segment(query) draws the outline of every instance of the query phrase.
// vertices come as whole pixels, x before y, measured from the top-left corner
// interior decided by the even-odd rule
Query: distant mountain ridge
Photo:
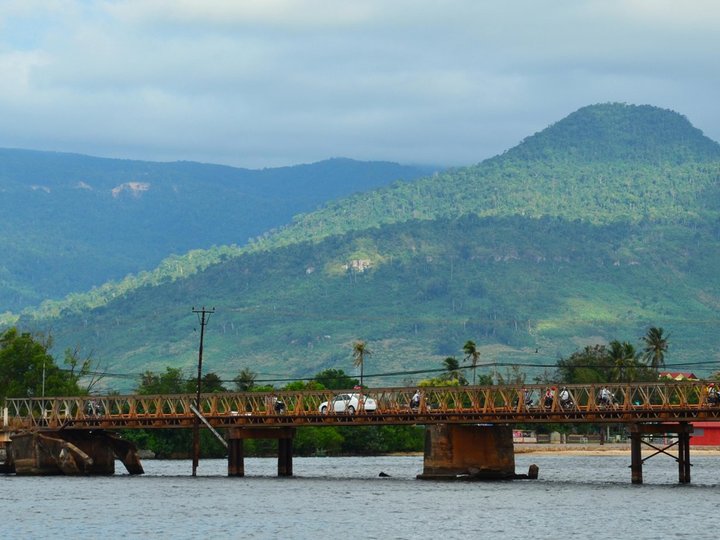
[[[399,179],[411,180],[429,173],[431,169],[381,162],[364,162],[338,158],[312,164],[259,170],[240,169],[226,166],[188,162],[162,163],[101,158],[72,154],[26,150],[0,149],[0,253],[0,313],[7,310],[17,311],[48,298],[56,298],[154,267],[165,257],[215,245],[242,244],[288,222],[294,214],[315,209],[329,200],[388,184]]]
[[[232,378],[242,368],[304,377],[333,366],[350,371],[350,346],[355,339],[368,340],[377,373],[438,367],[445,356],[460,355],[465,340],[477,340],[486,363],[522,364],[542,375],[542,367],[582,346],[613,339],[636,341],[650,325],[664,326],[673,334],[670,361],[695,362],[693,370],[702,374],[704,362],[720,361],[720,337],[707,330],[720,321],[720,158],[714,158],[717,146],[678,114],[653,107],[605,104],[582,109],[502,154],[478,164],[380,188],[332,202],[319,210],[296,216],[293,223],[247,245],[179,257],[149,279],[109,286],[96,304],[89,296],[61,303],[44,313],[27,313],[19,322],[24,327],[52,332],[59,347],[79,344],[106,359],[112,369],[128,373],[194,365],[197,345],[190,304],[208,304],[218,308],[208,340],[208,367]],[[207,262],[198,272],[169,271],[200,261]]]

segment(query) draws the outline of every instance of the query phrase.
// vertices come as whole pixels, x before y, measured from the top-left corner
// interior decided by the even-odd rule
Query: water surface
[[[587,538],[598,535],[610,538],[646,539],[669,538],[705,538],[720,499],[720,457],[692,456],[692,484],[678,485],[677,463],[662,455],[645,463],[643,486],[630,484],[629,456],[516,455],[517,472],[525,472],[532,462],[541,467],[539,480],[488,482],[433,482],[414,479],[422,470],[422,456],[351,458],[294,458],[294,478],[276,478],[276,459],[247,458],[245,478],[227,478],[225,460],[202,460],[196,478],[192,478],[190,461],[145,460],[146,475],[130,477],[118,462],[118,474],[110,477],[1,477],[0,503],[4,511],[3,530],[4,538],[170,538],[174,539],[209,538],[387,539],[522,538]],[[382,471],[391,477],[378,477]]]

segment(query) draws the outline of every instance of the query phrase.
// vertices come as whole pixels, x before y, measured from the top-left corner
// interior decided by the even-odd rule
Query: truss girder
[[[548,388],[538,385],[479,386],[422,388],[420,406],[411,409],[410,401],[417,388],[384,388],[336,391],[297,391],[218,393],[202,395],[199,410],[214,428],[244,427],[279,427],[294,426],[468,423],[608,423],[720,421],[720,406],[708,403],[704,382],[650,383],[605,385],[613,398],[610,402],[600,400],[602,385],[569,385],[570,403],[563,406],[557,390],[546,406],[543,396]],[[47,427],[71,429],[103,428],[110,429],[191,428],[194,420],[190,407],[195,404],[195,394],[178,395],[125,395],[6,399],[8,429],[14,430]],[[323,402],[332,403],[334,396],[344,393],[360,396],[358,409],[352,414],[341,412],[320,413]],[[377,405],[373,410],[365,410],[364,397],[371,397]]]

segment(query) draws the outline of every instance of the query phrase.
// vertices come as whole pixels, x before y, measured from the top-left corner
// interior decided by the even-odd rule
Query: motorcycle
[[[560,399],[560,405],[562,409],[573,409],[575,406],[573,399],[570,397],[566,399]]]
[[[531,396],[527,395],[524,398],[523,402],[526,409],[527,409],[535,407],[535,403]],[[517,408],[519,401],[518,397],[513,400],[513,406]]]

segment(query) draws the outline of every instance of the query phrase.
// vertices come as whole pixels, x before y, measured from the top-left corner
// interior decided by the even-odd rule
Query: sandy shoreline
[[[630,451],[630,443],[586,444],[526,444],[516,443],[514,446],[515,450],[515,454],[526,454],[555,455],[559,454],[577,456],[596,456],[619,455],[629,455]],[[690,455],[720,456],[720,447],[714,446],[690,446]],[[656,452],[655,450],[647,445],[643,445],[642,450],[643,454]],[[672,454],[676,453],[678,447],[672,447],[667,451]],[[655,447],[662,448],[666,445],[659,443],[655,443]]]
[[[602,445],[590,443],[572,443],[568,444],[542,443],[538,444],[528,443],[514,443],[515,454],[585,456],[630,456],[630,443],[607,443]],[[720,456],[720,446],[690,446],[690,455],[715,456]],[[423,452],[397,452],[389,455],[402,456],[424,456]],[[656,450],[644,444],[642,450],[643,455],[654,453]],[[677,445],[666,451],[671,454],[677,454]],[[653,444],[658,448],[666,446],[658,442]]]

